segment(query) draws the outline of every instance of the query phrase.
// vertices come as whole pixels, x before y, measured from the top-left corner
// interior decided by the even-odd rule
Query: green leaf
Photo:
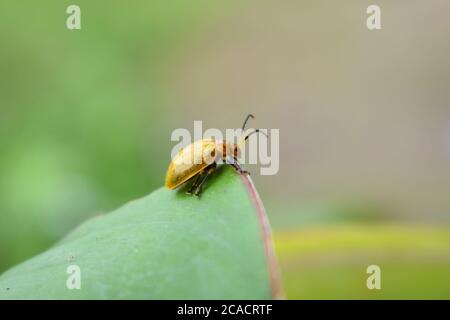
[[[228,166],[221,166],[209,180],[200,199],[185,194],[185,188],[170,191],[162,188],[143,198],[133,201],[110,213],[92,218],[78,227],[65,238],[47,251],[11,269],[0,276],[0,299],[265,299],[278,298],[282,295],[268,226],[263,207],[249,178],[241,177]],[[71,275],[66,271],[71,264],[80,267],[81,289],[67,289],[66,282]]]

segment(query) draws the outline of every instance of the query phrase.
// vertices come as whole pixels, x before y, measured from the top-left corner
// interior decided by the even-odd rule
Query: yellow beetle
[[[256,129],[242,138],[240,143],[236,144],[225,141],[218,141],[214,139],[205,139],[199,140],[183,148],[173,159],[169,165],[166,176],[165,185],[167,189],[174,189],[193,179],[194,181],[187,193],[199,197],[206,182],[209,175],[216,169],[218,160],[222,160],[226,163],[231,165],[241,174],[249,174],[249,171],[243,170],[238,161],[241,145],[243,145],[250,135],[260,132],[267,136],[264,132]],[[246,118],[241,129],[244,131],[246,123],[251,118],[255,117],[250,113]]]

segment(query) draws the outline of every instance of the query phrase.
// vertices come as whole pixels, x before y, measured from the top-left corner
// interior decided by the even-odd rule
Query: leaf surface
[[[264,299],[279,298],[281,294],[280,285],[271,243],[270,232],[262,205],[249,178],[240,176],[227,166],[221,166],[210,179],[200,199],[185,194],[186,187],[176,190],[159,189],[145,197],[131,202],[112,212],[92,218],[78,227],[62,240],[47,251],[11,269],[0,276],[0,299],[9,299]],[[73,275],[67,273],[67,268],[73,264],[80,268],[81,289],[68,289],[66,283]]]

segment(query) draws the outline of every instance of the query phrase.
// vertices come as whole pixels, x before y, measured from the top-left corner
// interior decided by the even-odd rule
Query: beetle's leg
[[[195,196],[199,197],[201,194],[204,186],[210,174],[213,173],[216,168],[216,164],[215,162],[209,166],[205,169],[205,173],[203,178],[198,185],[196,190],[195,191],[194,196]]]
[[[200,177],[204,174],[203,173],[199,173],[195,179],[191,186],[186,192],[186,194],[193,194],[196,189],[197,189],[199,181],[200,181]]]
[[[227,162],[229,164],[233,166],[239,173],[240,174],[246,175],[250,175],[250,172],[246,170],[243,169],[236,158],[229,158]]]

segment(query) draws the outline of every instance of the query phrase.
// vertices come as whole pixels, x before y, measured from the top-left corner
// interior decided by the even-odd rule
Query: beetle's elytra
[[[232,143],[225,141],[217,141],[213,139],[207,139],[199,140],[183,148],[173,159],[170,163],[167,171],[165,185],[169,189],[174,189],[192,180],[193,182],[187,193],[199,197],[210,174],[216,169],[218,160],[222,160],[223,162],[232,166],[241,174],[250,174],[245,169],[244,171],[238,161],[240,154],[240,148],[251,135],[259,132],[264,133],[256,129],[245,136],[244,136],[238,144]],[[249,113],[243,124],[242,129],[243,131],[247,122],[250,119],[255,117]],[[187,158],[191,161],[186,161]]]

